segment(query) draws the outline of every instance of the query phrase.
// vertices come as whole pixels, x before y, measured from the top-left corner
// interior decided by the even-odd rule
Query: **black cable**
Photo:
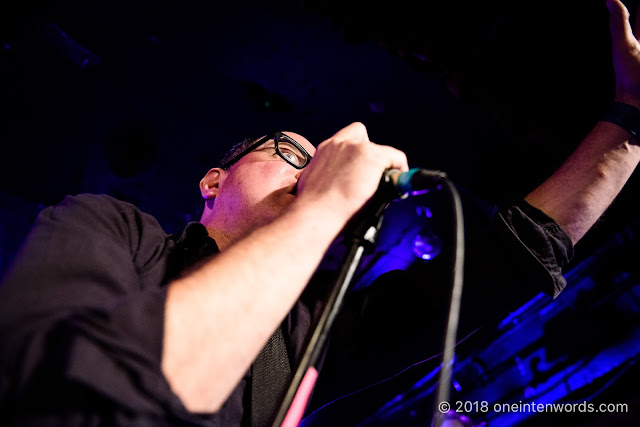
[[[440,427],[447,417],[442,411],[441,402],[447,402],[450,408],[450,396],[452,369],[455,356],[455,348],[460,312],[461,299],[463,287],[464,261],[464,227],[462,206],[459,194],[454,184],[445,176],[442,180],[444,186],[449,192],[452,204],[455,227],[453,275],[452,281],[450,305],[444,340],[442,365],[437,394],[434,404],[433,415],[433,423],[434,427]]]

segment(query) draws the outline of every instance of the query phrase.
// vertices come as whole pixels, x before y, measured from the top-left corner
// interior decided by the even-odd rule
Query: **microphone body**
[[[395,190],[402,199],[413,193],[427,190],[435,187],[447,178],[447,174],[441,171],[417,168],[413,168],[406,172],[402,172],[397,169],[390,169],[385,172],[383,180],[393,185]]]

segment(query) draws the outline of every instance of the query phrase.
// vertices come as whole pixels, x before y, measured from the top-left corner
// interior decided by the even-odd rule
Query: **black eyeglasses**
[[[268,145],[263,149],[275,149],[275,152],[286,162],[297,169],[302,169],[309,163],[312,157],[301,145],[292,138],[281,132],[277,131],[268,134],[237,155],[233,157],[226,162],[221,166],[224,170],[238,161],[244,156],[273,139],[273,146]]]

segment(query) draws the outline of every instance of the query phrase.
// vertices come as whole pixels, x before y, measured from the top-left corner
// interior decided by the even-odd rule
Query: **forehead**
[[[316,149],[310,141],[308,140],[303,136],[294,132],[286,131],[281,132],[283,133],[295,140],[297,142],[312,156],[315,154]]]

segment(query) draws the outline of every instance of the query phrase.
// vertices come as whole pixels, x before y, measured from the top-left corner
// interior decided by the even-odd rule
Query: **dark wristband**
[[[633,135],[636,139],[640,141],[640,109],[639,109],[627,104],[618,102],[614,102],[606,112],[601,120],[613,123],[621,127]]]

